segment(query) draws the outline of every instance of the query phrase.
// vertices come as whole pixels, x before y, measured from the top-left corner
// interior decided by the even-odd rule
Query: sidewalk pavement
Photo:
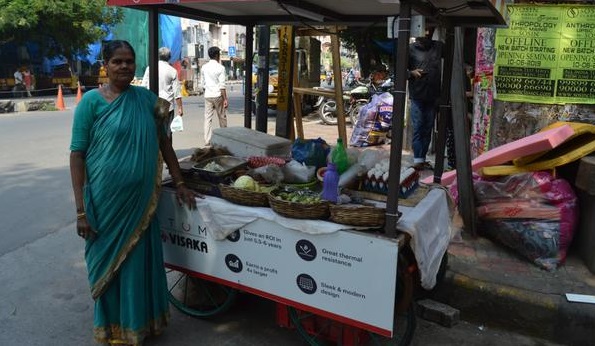
[[[491,327],[501,328],[569,345],[595,345],[595,304],[575,303],[568,302],[565,297],[566,293],[595,295],[595,275],[591,273],[571,248],[566,263],[552,273],[543,270],[509,250],[482,237],[473,238],[463,231],[462,237],[455,237],[448,250],[449,258],[445,279],[428,294],[434,299],[460,310],[461,319]],[[304,117],[304,131],[306,139],[321,137],[333,144],[338,136],[337,126],[322,125],[315,115]],[[402,167],[412,165],[412,155],[404,149]],[[348,123],[347,128],[348,139],[352,130]],[[425,175],[432,174],[428,170]]]

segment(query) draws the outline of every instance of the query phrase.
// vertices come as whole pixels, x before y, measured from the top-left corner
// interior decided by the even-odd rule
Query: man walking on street
[[[205,146],[211,146],[213,116],[216,114],[219,120],[219,126],[222,128],[227,127],[226,110],[228,106],[228,100],[225,87],[225,68],[220,63],[220,49],[217,47],[209,47],[208,52],[210,60],[202,66],[201,73],[201,80],[204,91],[205,105],[204,136]]]
[[[438,41],[434,41],[427,37],[418,37],[415,42],[410,45],[409,58],[409,82],[410,112],[413,128],[413,135],[412,144],[414,156],[413,167],[417,170],[433,170],[432,165],[426,161],[426,157],[430,144],[441,88],[441,74],[442,42]]]
[[[175,102],[178,116],[183,116],[183,109],[180,85],[178,77],[177,70],[170,65],[169,61],[171,57],[171,52],[169,48],[165,47],[161,47],[158,51],[158,55],[159,59],[158,66],[159,80],[158,84],[159,88],[159,97],[167,100],[170,104],[167,131],[168,138],[169,138],[171,144],[172,138],[172,133],[170,127],[172,121],[174,117],[174,100]],[[149,67],[147,67],[144,74],[142,82],[142,86],[149,88]]]

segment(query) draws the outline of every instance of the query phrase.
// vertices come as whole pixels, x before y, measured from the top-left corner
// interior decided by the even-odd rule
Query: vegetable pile
[[[321,198],[319,194],[315,192],[308,190],[299,190],[295,191],[287,192],[282,192],[278,193],[275,197],[282,200],[296,203],[309,204],[313,204],[321,202]]]

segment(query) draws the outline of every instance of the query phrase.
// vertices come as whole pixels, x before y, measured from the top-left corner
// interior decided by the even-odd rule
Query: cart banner
[[[396,283],[398,245],[394,240],[353,231],[340,231],[328,234],[313,235],[289,229],[271,221],[259,219],[239,229],[222,241],[215,240],[197,212],[178,206],[174,191],[163,189],[158,210],[165,261],[169,267],[187,269],[224,284],[345,323],[386,336],[392,336]],[[230,208],[237,207],[230,203]]]
[[[513,102],[528,102],[552,104],[576,103],[585,104],[595,104],[595,6],[567,5],[509,5],[510,23],[508,29],[497,29],[496,40],[496,65],[495,69],[496,99]]]

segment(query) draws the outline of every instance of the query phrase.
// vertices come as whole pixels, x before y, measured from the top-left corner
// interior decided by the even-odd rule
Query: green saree
[[[88,221],[98,235],[94,240],[86,240],[85,256],[92,295],[95,301],[94,335],[97,342],[118,342],[138,344],[149,334],[159,334],[166,325],[169,316],[165,273],[163,264],[162,247],[159,228],[154,216],[160,189],[162,163],[158,141],[158,129],[152,112],[157,96],[143,88],[132,86],[109,104],[96,90],[86,93],[76,109],[73,124],[71,150],[85,152],[86,183],[83,190],[85,207]]]

